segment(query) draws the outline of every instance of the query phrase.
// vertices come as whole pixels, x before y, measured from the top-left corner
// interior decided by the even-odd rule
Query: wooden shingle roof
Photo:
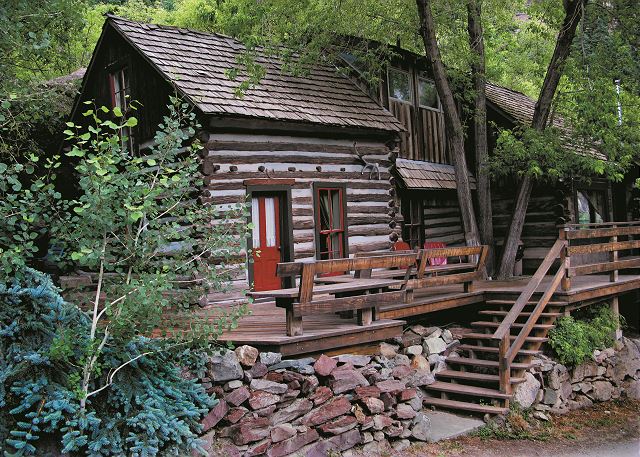
[[[245,48],[238,40],[222,35],[198,32],[185,29],[136,22],[109,15],[108,21],[170,81],[195,105],[205,114],[244,116],[263,119],[309,123],[331,126],[371,129],[396,132],[404,130],[392,114],[378,104],[346,77],[338,73],[334,66],[319,64],[313,66],[302,76],[288,74],[282,71],[282,62],[276,58],[259,54],[254,60],[265,68],[266,74],[256,86],[247,90],[242,97],[237,97],[235,91],[243,77],[231,80],[225,72],[235,68],[242,69],[237,60],[245,52]]]
[[[398,158],[395,163],[395,167],[404,185],[408,189],[456,189],[455,171],[452,165],[404,159]],[[470,184],[472,189],[476,189],[476,183],[475,179],[471,173],[469,173]]]

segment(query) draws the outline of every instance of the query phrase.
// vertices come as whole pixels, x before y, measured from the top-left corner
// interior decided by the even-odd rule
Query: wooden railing
[[[640,268],[640,257],[619,258],[619,252],[640,248],[640,240],[629,239],[621,242],[618,237],[630,237],[640,234],[640,221],[587,224],[569,224],[560,228],[559,237],[527,285],[495,332],[492,338],[499,342],[499,366],[500,388],[503,393],[511,393],[511,364],[526,341],[540,316],[560,285],[563,291],[568,291],[571,287],[571,278],[580,275],[608,272],[611,282],[617,281],[619,269]],[[559,257],[561,264],[541,297],[536,303],[534,309],[512,344],[511,337],[512,326],[532,297],[552,266]],[[593,254],[608,253],[608,260],[592,262],[572,266],[572,256]],[[576,240],[580,240],[580,245],[572,245]]]
[[[511,330],[512,326],[532,297],[556,259],[560,257],[562,262],[566,262],[566,256],[562,255],[566,249],[567,241],[561,238],[557,240],[525,288],[493,335],[493,339],[499,341],[499,366],[500,388],[501,392],[511,394],[511,364],[532,330],[537,320],[550,300],[566,273],[566,268],[561,264],[550,285],[537,303],[529,318],[512,344],[511,341]]]
[[[571,279],[576,276],[608,272],[611,282],[617,282],[619,270],[634,268],[640,268],[640,256],[629,256],[620,260],[620,252],[640,248],[640,240],[630,239],[635,235],[640,235],[640,220],[632,222],[620,222],[585,224],[572,224],[564,226],[560,233],[568,242],[566,257],[566,277],[562,284],[563,290],[569,290],[571,286]],[[608,261],[592,261],[578,265],[572,265],[571,257],[577,255],[596,255],[608,252]],[[571,243],[577,239],[582,244],[576,245]],[[627,241],[621,241],[619,237],[628,237]]]

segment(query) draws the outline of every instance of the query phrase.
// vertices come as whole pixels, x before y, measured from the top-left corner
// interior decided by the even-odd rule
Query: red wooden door
[[[281,279],[276,276],[277,265],[281,260],[280,206],[280,199],[277,195],[269,194],[262,195],[258,194],[252,198],[252,215],[253,229],[252,233],[253,245],[253,289],[257,291],[277,289],[281,288]]]

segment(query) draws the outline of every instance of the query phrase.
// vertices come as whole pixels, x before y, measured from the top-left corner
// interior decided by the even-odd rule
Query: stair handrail
[[[511,363],[526,340],[536,321],[545,308],[566,273],[566,254],[567,240],[559,237],[549,251],[531,279],[491,338],[499,341],[499,368],[500,390],[504,393],[511,393],[511,384],[510,375]],[[562,261],[550,285],[536,305],[529,318],[512,344],[510,340],[510,331],[512,326],[537,289],[555,261],[562,254]]]

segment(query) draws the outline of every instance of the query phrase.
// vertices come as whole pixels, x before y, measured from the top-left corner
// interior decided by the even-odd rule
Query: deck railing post
[[[499,346],[499,372],[500,392],[507,394],[511,394],[511,382],[510,363],[508,359],[508,353],[510,345],[510,332],[507,332],[500,341]]]
[[[561,287],[564,292],[569,291],[571,287],[571,279],[569,275],[570,261],[570,257],[568,249],[569,243],[567,237],[567,233],[569,228],[565,226],[561,226],[559,230],[559,239],[567,241],[565,246],[562,250],[560,254],[560,268],[565,268],[566,272],[561,282]]]
[[[614,249],[614,250],[610,251],[609,256],[609,261],[612,262],[616,262],[618,259],[618,251]],[[619,273],[618,270],[612,270],[610,273],[610,282],[617,282]],[[619,241],[617,236],[613,236],[610,239],[611,243]],[[618,226],[614,225],[613,224],[612,228],[616,228]]]

